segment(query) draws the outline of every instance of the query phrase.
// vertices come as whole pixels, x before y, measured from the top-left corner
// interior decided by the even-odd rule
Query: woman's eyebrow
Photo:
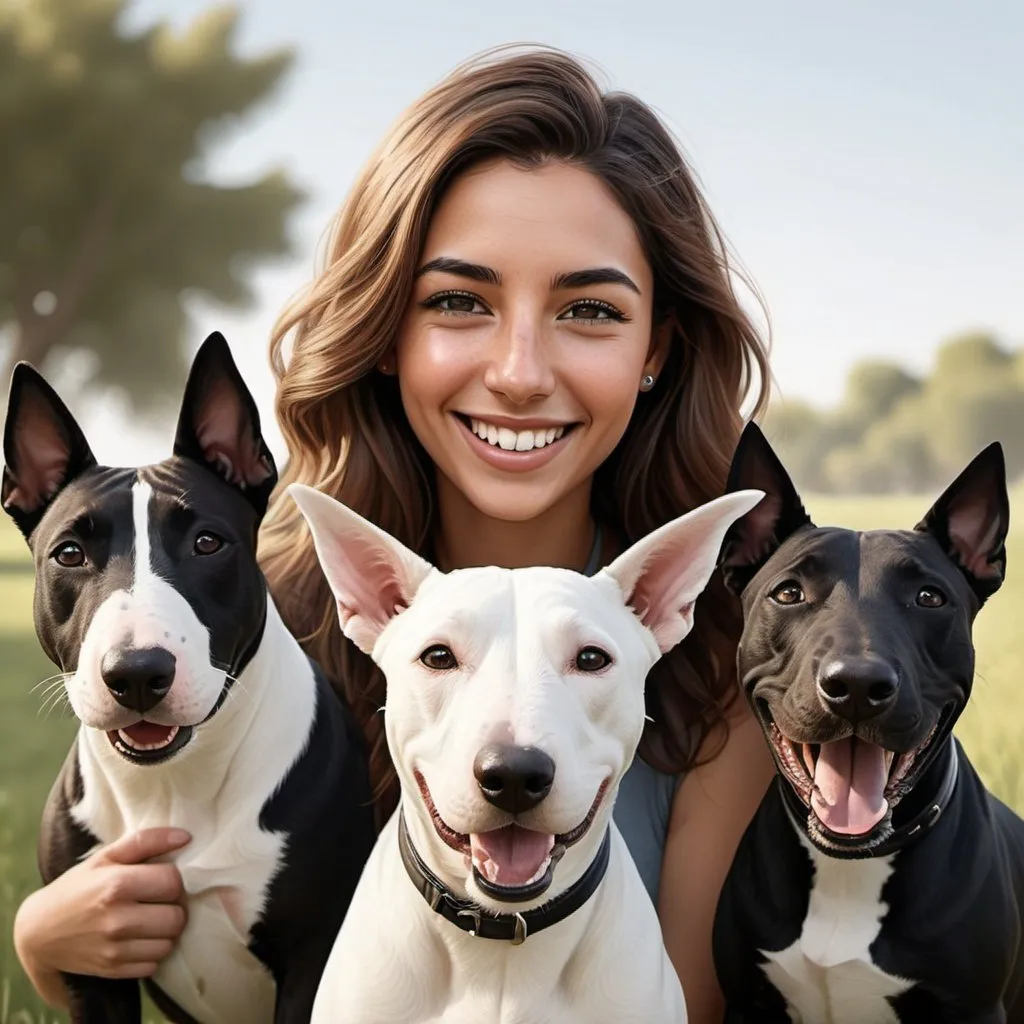
[[[557,275],[553,278],[551,286],[552,290],[579,288],[593,285],[606,284],[617,284],[625,286],[639,295],[641,290],[630,277],[620,270],[609,267],[600,267],[575,271]]]
[[[492,268],[451,257],[438,257],[429,261],[418,269],[415,276],[418,278],[430,272],[441,272],[467,278],[478,282],[496,285],[501,285],[501,275]]]

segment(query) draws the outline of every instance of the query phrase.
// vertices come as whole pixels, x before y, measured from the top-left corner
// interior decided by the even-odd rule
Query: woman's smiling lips
[[[519,419],[497,416],[480,417],[455,412],[454,416],[473,451],[484,461],[498,469],[523,472],[533,470],[545,465],[558,455],[576,424],[539,418]]]

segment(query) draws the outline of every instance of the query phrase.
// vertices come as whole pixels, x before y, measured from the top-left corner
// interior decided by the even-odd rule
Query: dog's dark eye
[[[920,589],[917,595],[916,600],[917,605],[926,608],[936,608],[945,605],[947,600],[943,592],[935,587],[927,586]]]
[[[421,653],[419,660],[428,668],[437,671],[443,671],[455,668],[458,664],[453,652],[446,645],[435,645],[428,648]]]
[[[606,652],[595,646],[588,646],[581,649],[575,657],[575,667],[581,672],[594,672],[599,671],[611,664],[611,658]]]
[[[774,602],[784,605],[793,605],[805,602],[805,595],[800,585],[792,581],[787,581],[774,589],[769,596]]]
[[[51,556],[57,563],[63,567],[79,567],[85,564],[85,553],[81,546],[73,542],[67,542],[57,547]]]
[[[224,542],[220,537],[209,531],[203,531],[197,535],[194,544],[194,553],[198,555],[210,555],[215,553],[220,550]]]

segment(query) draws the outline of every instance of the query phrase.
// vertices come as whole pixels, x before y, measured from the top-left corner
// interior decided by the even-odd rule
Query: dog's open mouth
[[[142,720],[130,726],[106,733],[114,748],[121,756],[134,763],[151,765],[165,761],[181,750],[192,738],[193,726],[169,726]]]
[[[521,902],[541,896],[551,884],[555,867],[567,849],[585,836],[594,820],[607,787],[607,781],[602,783],[587,815],[575,828],[564,834],[544,834],[513,823],[482,834],[462,834],[449,827],[437,810],[423,776],[417,771],[415,776],[435,829],[446,845],[464,855],[472,868],[474,879],[483,892],[497,900],[509,902]]]
[[[943,713],[920,746],[904,753],[896,753],[854,735],[822,744],[794,742],[784,735],[762,702],[761,709],[768,735],[784,777],[810,811],[809,823],[820,838],[847,846],[872,845],[888,832],[892,810],[913,787],[927,762],[926,757],[949,714]]]

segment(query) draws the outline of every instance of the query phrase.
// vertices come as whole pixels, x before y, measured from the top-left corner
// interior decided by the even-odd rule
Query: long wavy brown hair
[[[284,313],[272,333],[271,360],[279,385],[276,411],[291,454],[279,487],[299,481],[331,494],[428,558],[436,525],[433,466],[408,425],[395,380],[374,370],[391,347],[407,304],[432,211],[452,178],[480,161],[502,157],[526,167],[562,160],[591,171],[608,186],[635,223],[654,275],[655,321],[671,318],[675,338],[656,387],[637,404],[631,423],[613,454],[595,475],[593,515],[627,544],[722,492],[734,447],[742,428],[741,405],[752,391],[754,415],[764,406],[768,385],[767,347],[738,301],[726,246],[678,146],[652,110],[630,94],[603,91],[582,63],[560,50],[530,47],[490,51],[461,65],[408,109],[367,163],[334,223],[325,265],[307,292]],[[379,709],[385,704],[385,680],[377,667],[345,638],[304,522],[293,502],[283,497],[273,503],[260,539],[263,568],[285,621],[353,708],[366,736],[380,823],[393,811],[398,794]],[[690,769],[711,733],[727,734],[724,712],[735,693],[735,650],[741,625],[738,607],[716,577],[701,597],[690,636],[656,665],[646,685],[649,717],[638,752],[655,769],[676,774]]]

